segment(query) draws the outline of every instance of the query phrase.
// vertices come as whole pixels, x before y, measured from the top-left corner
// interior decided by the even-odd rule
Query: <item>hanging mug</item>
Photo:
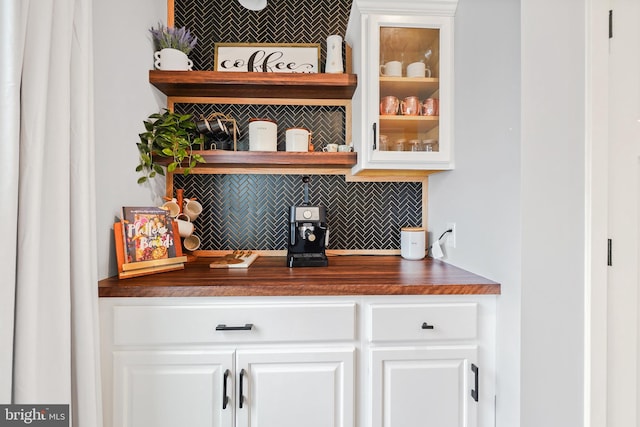
[[[194,224],[190,220],[190,219],[186,214],[182,213],[177,216],[175,220],[177,223],[180,237],[184,238],[188,237],[192,235],[194,231]]]

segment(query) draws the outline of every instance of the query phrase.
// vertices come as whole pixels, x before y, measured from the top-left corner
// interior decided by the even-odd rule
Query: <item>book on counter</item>
[[[116,252],[118,265],[119,279],[184,268],[186,257],[182,255],[180,239],[176,224],[165,209],[155,207],[122,207],[122,221],[114,223],[114,235],[116,243]]]

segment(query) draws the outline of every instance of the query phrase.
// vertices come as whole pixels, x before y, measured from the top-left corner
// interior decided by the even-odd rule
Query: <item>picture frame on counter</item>
[[[267,72],[290,73],[318,73],[320,60],[320,44],[313,43],[215,43],[214,71],[223,72]]]

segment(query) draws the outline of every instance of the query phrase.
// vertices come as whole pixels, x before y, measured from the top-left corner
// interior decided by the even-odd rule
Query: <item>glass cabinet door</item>
[[[369,138],[370,143],[364,144],[368,149],[365,154],[371,166],[404,169],[450,169],[452,165],[451,113],[452,109],[452,18],[447,17],[371,15],[369,21],[370,60],[367,65],[367,72],[370,77],[368,86]]]

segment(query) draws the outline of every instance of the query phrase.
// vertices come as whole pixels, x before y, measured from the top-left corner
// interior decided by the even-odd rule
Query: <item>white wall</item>
[[[450,220],[457,223],[457,248],[448,251],[448,261],[501,282],[503,294],[499,297],[498,334],[497,426],[564,427],[583,425],[583,400],[584,172],[584,5],[582,1],[521,0],[521,21],[517,1],[486,0],[482,3],[460,0],[456,21],[456,170],[431,177],[429,207],[430,227],[437,235]]]
[[[585,212],[585,10],[587,2],[580,0],[522,0],[522,214],[522,389],[521,394],[522,426],[581,426],[583,417],[583,343]]]
[[[96,172],[98,247],[98,278],[104,278],[117,273],[112,228],[115,219],[119,214],[122,206],[145,206],[158,203],[164,192],[163,186],[141,186],[136,183],[139,176],[135,171],[138,161],[137,150],[138,134],[144,131],[143,121],[149,115],[166,106],[166,98],[148,83],[148,70],[153,68],[153,49],[148,30],[160,20],[165,24],[167,19],[167,0],[113,0],[94,2],[95,107],[96,117]]]
[[[448,262],[485,276],[502,284],[502,294],[498,297],[497,406],[497,425],[505,427],[519,426],[520,336],[521,259],[520,188],[520,25],[520,6],[518,1],[500,0],[459,0],[455,25],[455,170],[432,175],[429,180],[429,226],[431,238],[436,238],[445,230],[447,222],[456,222],[456,249],[446,248]]]

